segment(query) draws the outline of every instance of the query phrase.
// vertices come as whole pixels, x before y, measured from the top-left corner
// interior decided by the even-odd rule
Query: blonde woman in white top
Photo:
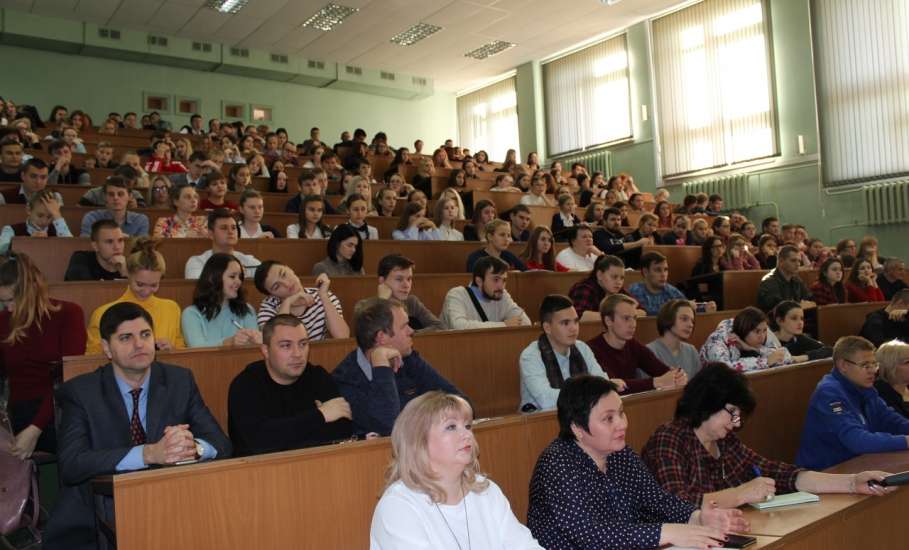
[[[529,192],[522,196],[520,202],[522,204],[530,206],[557,206],[553,200],[546,196],[546,182],[541,178],[535,178],[532,180]]]
[[[462,550],[473,549],[496,550],[543,550],[528,529],[517,520],[507,499],[497,485],[479,472],[478,447],[472,431],[473,414],[469,404],[459,396],[433,390],[410,401],[397,418],[392,433],[392,461],[386,476],[387,486],[374,512],[370,532],[370,550]]]
[[[442,240],[451,241],[463,241],[464,237],[462,233],[453,227],[459,210],[458,206],[452,198],[448,198],[443,194],[439,200],[437,200],[434,209],[434,221]]]

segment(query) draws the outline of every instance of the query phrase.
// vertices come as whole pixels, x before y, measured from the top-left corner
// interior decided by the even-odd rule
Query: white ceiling
[[[615,31],[683,2],[679,0],[624,0],[610,7],[600,0],[253,0],[236,15],[225,15],[204,6],[206,0],[0,0],[0,6],[39,14],[215,42],[285,54],[298,54],[308,59],[328,61],[432,77],[438,90],[458,91],[494,77],[528,61],[543,58],[599,35]],[[330,1],[360,9],[332,32],[301,28],[302,23]],[[413,46],[403,47],[388,42],[391,37],[420,21],[440,26],[444,29]],[[465,53],[494,39],[517,43],[516,47],[482,61],[464,57]]]

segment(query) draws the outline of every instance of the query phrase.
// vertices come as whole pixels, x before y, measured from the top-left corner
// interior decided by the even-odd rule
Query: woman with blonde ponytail
[[[152,317],[157,349],[163,351],[185,347],[181,329],[181,309],[175,301],[155,296],[166,269],[164,257],[157,249],[160,241],[146,237],[138,237],[127,246],[126,264],[128,275],[128,286],[124,294],[114,301],[99,307],[92,314],[87,331],[88,339],[86,354],[101,353],[100,332],[100,319],[110,306],[121,302],[131,302],[142,306]]]
[[[12,253],[8,259],[0,265],[0,370],[0,376],[9,380],[9,397],[8,410],[15,438],[12,453],[25,461],[36,450],[50,452],[56,452],[53,398],[54,369],[59,367],[63,356],[84,354],[85,348],[85,327],[83,311],[78,304],[49,298],[47,285],[43,276],[27,255]]]

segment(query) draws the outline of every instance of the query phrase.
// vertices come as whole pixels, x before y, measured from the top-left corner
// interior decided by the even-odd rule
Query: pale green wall
[[[5,76],[0,87],[0,95],[11,98],[18,103],[36,105],[44,118],[54,104],[86,110],[98,124],[109,111],[142,111],[142,91],[201,98],[202,114],[206,119],[220,116],[221,100],[239,101],[273,106],[273,127],[282,126],[288,129],[292,139],[306,139],[310,126],[319,126],[325,139],[331,143],[342,131],[362,127],[371,135],[380,130],[387,132],[391,144],[411,147],[414,140],[420,137],[430,147],[456,135],[456,110],[454,94],[439,92],[424,100],[406,100],[200,71],[58,53],[0,45],[0,66]],[[164,115],[177,128],[188,122],[188,117]]]

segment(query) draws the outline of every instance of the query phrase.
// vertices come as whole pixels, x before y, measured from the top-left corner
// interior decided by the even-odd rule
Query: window
[[[252,117],[252,121],[257,122],[272,122],[272,107],[268,106],[258,105],[252,105],[251,108]]]
[[[852,0],[824,0],[813,2],[814,33],[818,97],[824,176],[826,184],[842,184],[885,179],[909,174],[909,61],[909,4],[904,0],[877,0],[873,2],[856,2]]]
[[[190,115],[202,112],[201,111],[201,102],[198,98],[177,97],[176,103],[177,107],[177,114]]]
[[[170,113],[171,109],[171,97],[170,95],[151,92],[143,92],[143,110],[147,112],[156,111],[160,113]]]
[[[222,101],[222,119],[242,120],[246,120],[246,104],[241,102],[226,101]]]
[[[632,137],[629,66],[625,35],[623,34],[547,63],[543,66],[548,154],[552,156]]]
[[[514,76],[457,98],[457,103],[459,130],[459,141],[461,146],[470,149],[471,153],[484,149],[492,161],[502,162],[508,149],[515,149],[520,159],[517,111],[517,100]]]
[[[776,155],[777,149],[766,13],[761,0],[707,0],[655,20],[651,23],[663,176],[678,175],[700,170],[726,167],[742,162]]]

